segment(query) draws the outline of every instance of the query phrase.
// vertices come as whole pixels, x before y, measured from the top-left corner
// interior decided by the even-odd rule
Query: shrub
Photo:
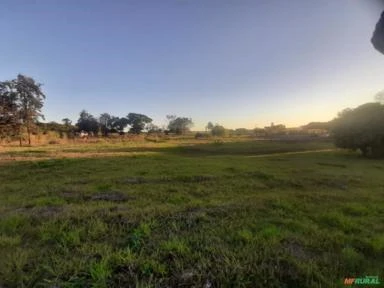
[[[212,135],[214,136],[218,136],[220,137],[225,136],[226,132],[226,130],[223,126],[219,125],[215,125],[211,130]]]
[[[335,119],[331,130],[333,135],[335,144],[337,147],[355,150],[360,150],[365,157],[373,157],[375,158],[384,156],[384,105],[377,103],[366,103],[354,109],[347,109],[340,113],[337,119]]]
[[[197,132],[195,135],[195,139],[205,139],[209,138],[209,135],[207,133]]]

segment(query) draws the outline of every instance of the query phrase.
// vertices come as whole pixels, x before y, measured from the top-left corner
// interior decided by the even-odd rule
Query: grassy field
[[[88,145],[54,145],[42,147],[2,148],[0,153],[0,287],[292,287],[344,287],[343,278],[370,275],[384,276],[384,162],[379,160],[367,160],[354,153],[335,150],[331,143],[323,142],[308,142],[304,143],[260,141],[222,142],[192,141],[128,144],[99,143]]]

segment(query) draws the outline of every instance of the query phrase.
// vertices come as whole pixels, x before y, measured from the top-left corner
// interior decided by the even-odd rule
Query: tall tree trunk
[[[22,136],[21,125],[18,125],[18,129],[19,139],[19,146],[22,147]]]
[[[22,147],[22,135],[20,129],[19,132],[19,146]]]
[[[29,147],[31,145],[30,130],[30,124],[28,121],[26,128],[27,128],[28,137],[28,141]]]

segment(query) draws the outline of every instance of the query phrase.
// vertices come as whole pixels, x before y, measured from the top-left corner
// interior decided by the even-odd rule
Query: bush
[[[384,105],[377,103],[366,103],[354,109],[347,109],[340,113],[337,119],[335,119],[331,129],[335,144],[337,147],[355,150],[360,150],[364,156],[376,158],[384,156]]]
[[[226,130],[223,126],[217,125],[215,126],[211,129],[212,136],[218,136],[220,137],[225,136],[226,132]]]
[[[205,139],[209,138],[209,135],[207,133],[197,132],[195,135],[195,139]]]

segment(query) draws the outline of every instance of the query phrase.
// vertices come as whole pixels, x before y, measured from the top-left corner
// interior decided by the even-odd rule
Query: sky
[[[131,112],[146,114],[159,126],[165,125],[167,114],[193,118],[194,130],[203,130],[208,121],[223,125],[227,128],[251,128],[268,126],[272,123],[295,127],[314,121],[327,121],[333,119],[340,110],[373,101],[375,93],[384,89],[384,58],[369,42],[384,5],[380,0],[174,0],[2,0],[0,12],[0,81],[16,78],[18,73],[27,75],[42,83],[46,98],[43,113],[47,121],[58,121],[66,117],[76,122],[80,111],[85,109],[96,117],[105,112],[122,117]]]

